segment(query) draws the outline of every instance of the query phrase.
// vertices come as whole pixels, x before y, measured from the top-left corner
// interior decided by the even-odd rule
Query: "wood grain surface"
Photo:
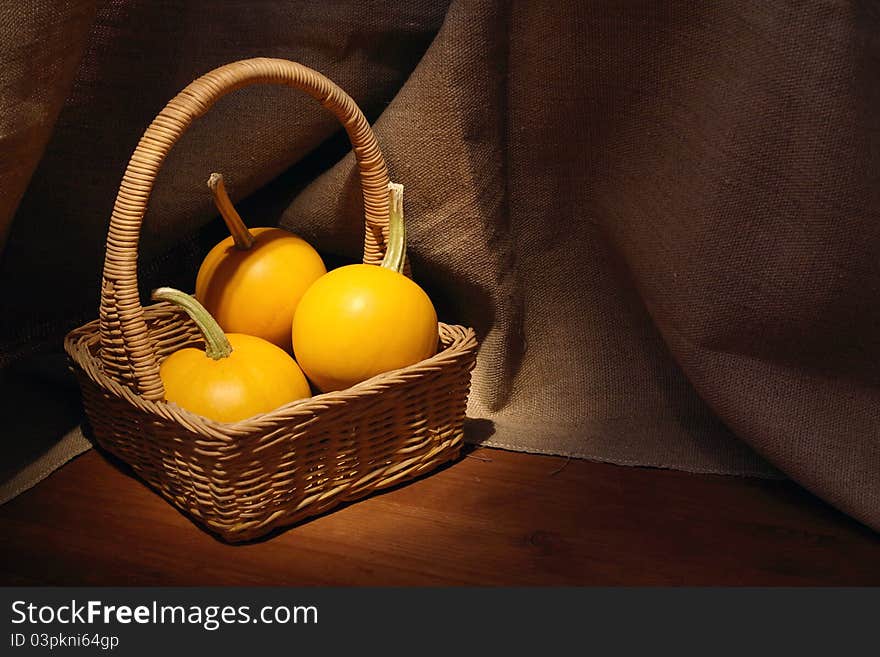
[[[421,585],[880,585],[880,536],[833,509],[790,482],[688,474],[680,472],[628,467],[478,448],[430,476],[342,508],[254,543],[231,547],[204,533],[105,455],[92,450],[59,470],[39,485],[0,508],[0,580],[7,585]]]

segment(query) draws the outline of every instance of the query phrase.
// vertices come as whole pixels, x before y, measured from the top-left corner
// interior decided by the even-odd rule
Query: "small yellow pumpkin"
[[[340,267],[319,278],[304,294],[294,315],[291,332],[297,362],[316,387],[324,392],[343,389],[381,373],[411,365],[435,354],[438,343],[438,325],[436,311],[429,297],[422,288],[402,273],[405,256],[405,230],[402,207],[402,185],[392,184],[388,249],[381,266],[358,264]]]
[[[327,271],[323,260],[314,248],[303,239],[283,229],[264,227],[248,229],[228,198],[221,174],[213,173],[208,182],[214,200],[231,234],[208,253],[198,270],[195,295],[225,331],[261,337],[287,351],[292,351],[290,326],[297,306],[306,289]]]
[[[169,355],[160,366],[160,377],[164,386],[166,400],[202,416],[221,422],[234,422],[273,410],[289,402],[311,396],[310,387],[300,368],[290,355],[275,345],[258,337],[242,334],[226,334],[201,304],[192,296],[172,288],[160,288],[153,292],[153,300],[168,301],[182,307],[194,321],[204,336],[205,349],[183,348]]]

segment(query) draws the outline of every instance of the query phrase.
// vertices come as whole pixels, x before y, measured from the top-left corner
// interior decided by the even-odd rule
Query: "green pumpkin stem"
[[[202,334],[206,345],[205,352],[207,356],[213,360],[219,360],[228,357],[232,352],[232,347],[228,339],[220,326],[207,310],[192,296],[174,288],[162,287],[153,291],[152,299],[156,301],[165,301],[175,304],[184,310],[195,323]]]
[[[386,252],[381,265],[383,267],[399,273],[403,273],[406,256],[406,231],[403,212],[403,185],[398,183],[389,183],[389,200],[390,204],[389,221],[389,234]]]
[[[215,204],[233,238],[236,248],[243,250],[250,249],[254,242],[254,238],[235,208],[226,190],[222,174],[216,172],[211,174],[207,182]]]

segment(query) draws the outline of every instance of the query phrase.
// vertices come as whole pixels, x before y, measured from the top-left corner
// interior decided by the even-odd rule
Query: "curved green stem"
[[[192,319],[198,327],[204,338],[206,346],[205,352],[208,357],[214,360],[218,360],[229,356],[232,352],[231,344],[220,326],[207,310],[193,297],[179,290],[168,287],[161,287],[153,291],[152,299],[156,301],[166,301],[181,307]]]
[[[389,235],[386,252],[381,265],[383,267],[402,274],[406,257],[406,232],[403,211],[403,185],[398,183],[389,183],[390,210],[389,217]]]
[[[241,217],[236,210],[226,190],[222,174],[214,172],[210,175],[207,184],[211,192],[213,200],[233,238],[236,249],[247,250],[253,245],[254,239]]]

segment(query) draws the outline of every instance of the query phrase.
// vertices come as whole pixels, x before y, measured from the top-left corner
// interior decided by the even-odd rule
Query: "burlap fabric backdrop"
[[[868,2],[490,2],[112,2],[67,1],[2,6],[0,234],[6,235],[0,270],[0,354],[4,368],[4,499],[33,483],[88,445],[75,428],[80,418],[76,390],[65,376],[59,343],[67,330],[95,316],[106,225],[121,173],[141,132],[169,98],[199,74],[226,62],[250,56],[288,57],[322,71],[352,94],[374,125],[394,179],[405,183],[413,275],[432,293],[442,317],[477,327],[482,342],[470,406],[469,440],[512,449],[705,472],[791,477],[849,514],[880,529],[880,309],[880,180],[880,16]],[[363,234],[358,181],[340,127],[316,103],[288,89],[250,88],[227,97],[189,132],[163,167],[144,228],[141,262],[143,289],[170,282],[191,290],[196,263],[220,232],[203,183],[211,171],[222,170],[251,225],[279,223],[311,240],[333,263],[357,259]]]

